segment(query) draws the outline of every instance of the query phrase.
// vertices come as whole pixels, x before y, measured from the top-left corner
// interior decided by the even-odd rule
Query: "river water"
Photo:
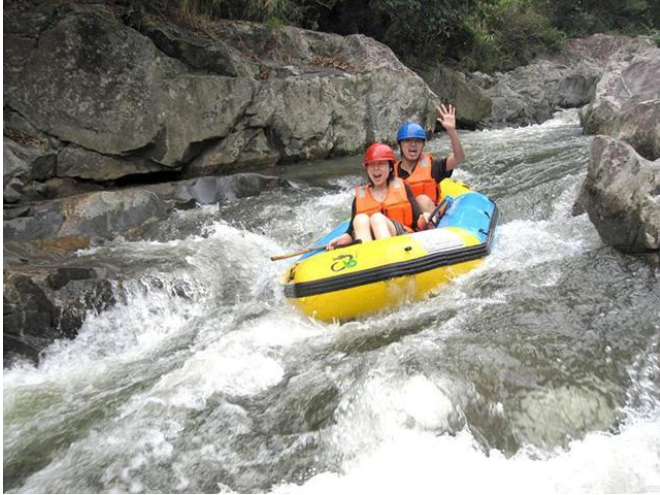
[[[78,264],[103,265],[118,274],[114,289],[119,304],[100,314],[89,314],[77,339],[53,344],[38,367],[21,362],[3,372],[3,490],[13,492],[379,492],[383,490],[494,493],[660,492],[660,270],[643,258],[622,255],[602,243],[586,215],[570,216],[586,168],[590,138],[582,136],[575,112],[566,112],[538,127],[461,133],[469,160],[454,175],[497,200],[501,215],[491,255],[480,267],[439,290],[433,297],[397,310],[341,325],[318,322],[303,316],[287,305],[278,278],[287,262],[271,263],[268,256],[304,247],[348,215],[354,186],[363,179],[359,157],[294,165],[277,169],[296,186],[217,206],[178,212],[141,242],[116,241],[78,254]],[[445,137],[427,144],[439,156],[449,148]]]

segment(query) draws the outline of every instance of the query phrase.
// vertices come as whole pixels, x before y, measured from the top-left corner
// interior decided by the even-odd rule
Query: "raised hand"
[[[437,107],[438,118],[437,119],[444,128],[448,131],[456,129],[456,125],[455,108],[451,105],[446,106],[443,104]]]

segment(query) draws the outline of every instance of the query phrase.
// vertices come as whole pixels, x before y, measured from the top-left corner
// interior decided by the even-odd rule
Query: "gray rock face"
[[[468,80],[464,74],[441,66],[420,71],[419,73],[432,90],[436,93],[442,102],[454,105],[457,113],[457,123],[462,126],[470,128],[476,128],[481,121],[491,116],[493,109],[493,102],[483,89],[473,82]]]
[[[491,118],[485,121],[490,125],[496,127],[507,125],[527,125],[540,123],[551,118],[556,111],[562,108],[577,107],[589,102],[593,96],[600,72],[597,68],[585,62],[574,66],[568,66],[552,61],[543,60],[538,63],[515,69],[498,77],[497,83],[485,92],[493,101],[493,113]]]
[[[60,19],[53,19],[53,24],[39,34],[38,43],[28,54],[20,72],[5,83],[5,103],[22,115],[41,131],[100,153],[120,154],[148,146],[160,132],[162,126],[157,103],[159,86],[156,82],[180,72],[182,68],[172,60],[161,56],[151,42],[133,30],[123,26],[110,16],[101,11],[89,8],[75,8]]]
[[[584,131],[589,134],[600,134],[592,144],[589,171],[576,207],[584,207],[604,242],[625,253],[658,252],[660,240],[660,106],[660,50],[650,40],[639,38],[616,50],[604,66],[604,73],[597,86],[594,101],[580,110]]]
[[[65,264],[58,267],[19,267],[7,268],[3,270],[4,289],[3,294],[3,362],[7,363],[16,357],[26,357],[34,361],[38,361],[41,351],[57,338],[74,338],[82,324],[88,311],[102,312],[115,302],[111,285],[103,269]]]
[[[13,12],[5,36],[4,104],[9,113],[19,115],[37,131],[67,143],[56,164],[57,178],[104,182],[132,175],[174,170],[191,177],[203,174],[225,173],[242,166],[327,157],[361,151],[371,140],[392,141],[402,120],[415,119],[432,128],[437,98],[419,77],[400,63],[388,48],[360,34],[346,37],[286,27],[275,31],[257,23],[219,22],[206,37],[152,19],[141,24],[142,33],[126,26],[107,9],[92,5],[40,3],[34,10]],[[8,193],[10,201],[17,201],[20,188],[15,180]]]
[[[26,186],[35,180],[40,181],[46,180],[54,176],[57,156],[57,151],[46,142],[32,135],[19,131],[14,130],[12,135],[23,144],[6,137],[3,138],[3,197],[5,203],[15,203],[21,201],[25,194]]]
[[[616,137],[632,145],[639,154],[650,160],[657,160],[660,156],[660,89],[653,93],[643,93],[632,97],[622,105],[621,110],[616,119]]]
[[[67,146],[58,154],[56,174],[57,178],[68,178],[81,179],[102,182],[110,181],[131,175],[146,174],[162,170],[162,168],[150,161],[138,158],[121,159],[109,155],[105,155],[73,146]]]
[[[552,117],[553,113],[559,109],[579,107],[597,101],[606,101],[601,97],[608,87],[616,86],[609,73],[623,70],[634,57],[649,50],[652,44],[649,39],[597,34],[588,38],[571,40],[562,52],[556,55],[542,59],[533,64],[515,69],[505,74],[497,75],[495,84],[487,81],[484,86],[486,93],[493,101],[493,116],[483,122],[486,126],[496,127],[511,125],[526,125],[540,123]],[[605,103],[605,108],[593,108],[593,117],[597,123],[608,119],[611,112],[610,103]],[[587,123],[585,127],[597,127],[592,123]]]
[[[606,68],[603,76],[597,87],[595,101],[582,110],[581,117],[585,131],[590,134],[605,134],[616,137],[633,145],[638,152],[652,161],[660,157],[660,128],[658,119],[660,110],[660,49],[648,43],[627,57],[620,55],[613,58]]]
[[[639,156],[630,145],[606,136],[597,136],[592,145],[588,174],[582,189],[579,201],[586,209],[601,238],[608,244],[625,253],[657,252],[660,248],[660,160],[651,162]]]

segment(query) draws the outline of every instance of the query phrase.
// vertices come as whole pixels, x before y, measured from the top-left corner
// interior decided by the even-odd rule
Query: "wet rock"
[[[58,204],[46,204],[29,208],[23,215],[14,217],[10,213],[8,218],[3,219],[3,237],[4,241],[15,241],[19,242],[58,236],[61,228],[65,221],[65,216]]]
[[[5,241],[21,242],[61,238],[110,239],[120,234],[135,237],[143,229],[151,225],[156,225],[167,218],[173,208],[189,208],[197,204],[214,204],[228,199],[255,196],[264,191],[279,187],[290,187],[289,181],[277,177],[246,173],[220,177],[214,176],[113,191],[101,191],[11,208],[6,208],[3,220],[3,233]]]
[[[105,278],[105,271],[89,267],[63,266],[56,268],[36,265],[32,259],[31,263],[25,267],[8,266],[3,269],[3,281],[4,285],[3,298],[3,363],[9,363],[13,358],[22,357],[36,362],[45,348],[58,338],[72,338],[76,336],[89,311],[98,313],[107,309],[116,302],[110,281]],[[43,247],[40,255],[44,257]]]
[[[280,187],[290,187],[290,183],[282,178],[251,173],[243,173],[229,176],[215,177],[211,176],[176,182],[148,186],[144,188],[153,192],[166,201],[173,201],[177,204],[182,204],[186,209],[192,200],[194,204],[215,204],[229,199],[255,196],[264,191]]]
[[[3,356],[5,360],[14,356],[25,356],[36,361],[41,350],[59,336],[56,330],[56,308],[46,296],[43,290],[27,276],[7,274],[3,270]]]
[[[3,233],[5,241],[21,242],[48,238],[72,236],[111,238],[128,230],[167,218],[170,208],[154,193],[138,190],[111,192],[107,191],[72,197],[33,205],[21,216],[13,217],[3,221]]]
[[[588,173],[582,188],[578,202],[584,207],[604,242],[625,253],[659,252],[660,248],[660,161],[651,162],[639,156],[630,145],[606,136],[597,136],[592,143]]]
[[[110,237],[122,232],[141,226],[147,223],[160,221],[166,218],[169,212],[165,203],[156,194],[142,190],[128,190],[126,191],[103,192],[88,194],[81,199],[75,198],[66,198],[62,203],[62,208],[66,213],[66,219],[58,232],[58,236],[71,235]]]

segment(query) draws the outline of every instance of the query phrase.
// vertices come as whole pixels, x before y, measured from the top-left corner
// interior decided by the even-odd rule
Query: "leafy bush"
[[[507,70],[530,62],[539,54],[555,51],[561,48],[565,37],[562,32],[552,27],[546,17],[537,11],[532,2],[528,0],[503,0],[492,3],[482,3],[479,9],[463,20],[463,38],[458,40],[460,44],[456,44],[452,47],[460,66],[466,69],[490,72],[497,70]]]
[[[536,0],[540,8],[549,19],[555,27],[564,31],[570,36],[581,36],[600,32],[615,31],[627,34],[646,34],[660,27],[660,2],[654,0]]]
[[[629,34],[657,34],[660,21],[660,0],[364,0],[360,1],[342,0],[128,0],[139,8],[163,15],[187,25],[201,25],[204,19],[226,18],[263,22],[275,30],[286,24],[345,35],[359,33],[370,36],[386,44],[407,64],[414,67],[438,63],[454,65],[461,69],[486,71],[507,70],[530,61],[539,54],[558,50],[567,36],[577,36],[612,30]]]

